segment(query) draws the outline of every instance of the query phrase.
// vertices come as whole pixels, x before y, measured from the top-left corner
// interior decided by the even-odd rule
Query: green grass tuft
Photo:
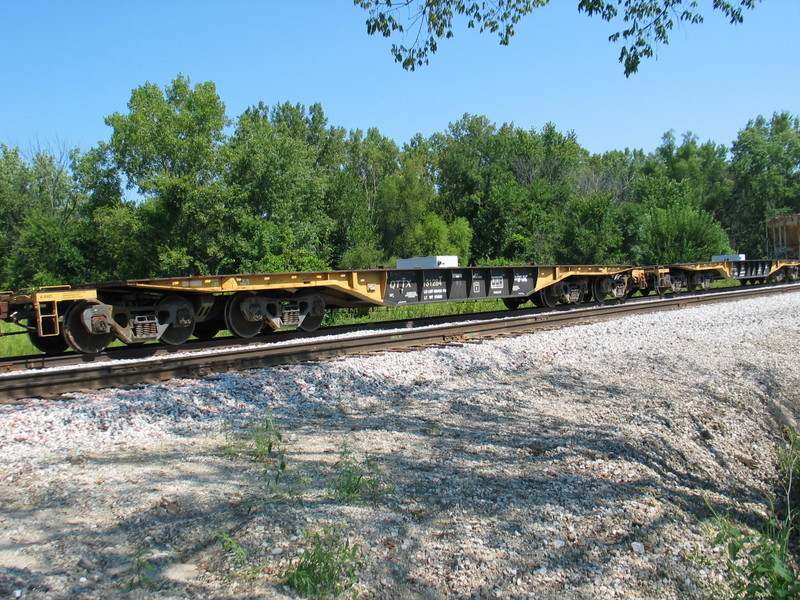
[[[767,519],[758,531],[735,522],[732,518],[714,513],[713,524],[716,531],[714,542],[725,547],[724,579],[727,587],[727,596],[734,600],[776,600],[800,598],[800,578],[798,574],[797,537],[798,514],[796,504],[800,490],[800,435],[793,431],[786,430],[786,446],[778,452],[779,464],[783,479],[784,494],[779,507],[772,503]]]
[[[320,532],[302,532],[307,543],[301,554],[291,562],[285,574],[287,584],[303,597],[322,598],[338,596],[352,587],[358,580],[357,573],[364,565],[360,548],[345,538],[340,528],[325,528]]]
[[[340,472],[333,484],[337,499],[349,503],[370,503],[377,505],[395,491],[395,487],[375,459],[365,455],[364,460],[360,461],[355,458],[345,442],[341,447],[339,459],[335,466]]]

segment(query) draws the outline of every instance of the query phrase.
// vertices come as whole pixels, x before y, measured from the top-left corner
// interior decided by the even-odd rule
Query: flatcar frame
[[[501,299],[508,308],[516,308],[529,301],[540,306],[612,300],[622,301],[635,292],[678,293],[684,288],[696,292],[706,290],[718,279],[738,280],[742,284],[789,281],[800,279],[800,260],[726,261],[639,267],[628,265],[534,265],[351,270],[284,273],[261,273],[122,280],[88,285],[47,287],[23,293],[0,292],[0,319],[22,325],[36,347],[47,353],[57,353],[69,348],[88,354],[100,352],[115,338],[131,345],[154,340],[177,346],[194,336],[208,339],[224,328],[245,339],[267,329],[297,328],[309,331],[319,328],[327,309],[354,307],[395,306],[486,299]]]

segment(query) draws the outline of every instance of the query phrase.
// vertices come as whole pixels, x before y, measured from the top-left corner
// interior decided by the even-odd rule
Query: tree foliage
[[[727,254],[730,250],[727,236],[722,226],[708,213],[675,201],[665,208],[654,206],[644,212],[640,225],[640,240],[644,241],[639,247],[638,264],[670,264],[697,261],[699,257],[710,257],[716,254]]]
[[[257,103],[230,122],[212,83],[197,85],[180,76],[162,89],[149,83],[133,90],[127,113],[108,116],[111,136],[90,150],[23,151],[0,144],[0,247],[0,287],[7,288],[185,274],[354,268],[393,264],[397,257],[456,253],[464,264],[589,263],[659,264],[703,260],[732,249],[754,258],[768,257],[762,222],[771,215],[800,211],[800,121],[788,113],[752,119],[741,131],[731,148],[668,131],[655,151],[628,150],[592,155],[578,143],[575,132],[562,132],[551,122],[536,130],[494,123],[484,116],[466,114],[430,137],[416,136],[402,148],[375,129],[349,131],[330,125],[321,105]]]
[[[722,221],[729,227],[734,245],[762,255],[767,251],[763,222],[767,217],[800,212],[800,119],[784,112],[775,114],[769,120],[761,116],[749,122],[739,134],[732,147],[731,169],[734,182],[733,190],[728,199],[728,207]]]
[[[178,178],[191,178],[196,184],[207,184],[218,178],[218,151],[224,139],[223,130],[227,123],[224,106],[211,82],[201,83],[192,88],[190,80],[183,76],[179,76],[162,91],[156,84],[148,83],[133,90],[126,115],[116,113],[106,118],[106,124],[113,129],[110,146],[119,169],[126,175],[129,186],[137,186],[142,195],[156,195],[163,179]]]
[[[457,25],[465,20],[467,28],[497,34],[501,45],[508,45],[520,20],[538,8],[550,4],[549,0],[354,0],[354,4],[368,12],[366,23],[368,35],[380,34],[385,37],[408,35],[414,42],[407,46],[404,42],[393,44],[391,50],[396,62],[411,71],[428,63],[430,56],[436,52],[440,41],[454,36]],[[623,22],[623,27],[608,38],[612,42],[621,42],[619,61],[623,64],[626,77],[638,71],[642,59],[652,57],[657,46],[668,44],[671,32],[676,24],[687,23],[696,24],[704,21],[695,0],[579,0],[578,11],[591,17],[596,16],[607,22]],[[753,8],[758,0],[714,0],[713,8],[720,11],[732,24],[743,22],[744,10]]]

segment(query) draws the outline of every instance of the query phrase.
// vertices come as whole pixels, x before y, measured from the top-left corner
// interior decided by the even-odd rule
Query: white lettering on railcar
[[[407,279],[398,279],[396,280],[391,280],[389,283],[389,289],[401,289],[413,287],[411,281]]]

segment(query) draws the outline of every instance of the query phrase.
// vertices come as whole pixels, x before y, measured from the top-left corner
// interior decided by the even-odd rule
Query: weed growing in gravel
[[[356,573],[364,564],[360,548],[345,538],[340,528],[334,526],[315,533],[302,532],[307,543],[302,553],[292,560],[285,574],[287,584],[302,596],[320,598],[337,596],[350,589],[358,580]]]
[[[798,512],[794,509],[800,500],[800,434],[789,428],[785,428],[785,434],[787,443],[785,447],[780,449],[778,453],[779,459],[779,464],[784,482],[785,492],[785,496],[784,501],[787,508],[787,513],[792,513],[796,521],[798,517]]]
[[[725,578],[732,598],[737,600],[786,599],[800,599],[800,579],[796,570],[797,557],[793,552],[793,539],[796,538],[798,513],[795,508],[800,488],[800,435],[793,431],[786,430],[787,446],[779,451],[780,468],[784,479],[784,496],[785,508],[781,517],[775,506],[771,506],[769,516],[761,531],[755,532],[739,526],[728,516],[723,517],[715,513],[713,521],[717,532],[713,542],[726,546],[725,569]]]
[[[137,547],[132,558],[132,562],[125,591],[129,592],[137,588],[153,591],[159,587],[158,579],[155,577],[156,569],[147,558],[147,550],[142,547]]]
[[[276,420],[272,413],[268,410],[264,420],[254,428],[254,436],[256,451],[256,460],[265,464],[263,475],[264,479],[277,485],[286,468],[285,457],[286,453],[283,443],[283,437]]]
[[[249,551],[233,538],[227,530],[223,530],[212,535],[212,537],[219,540],[221,546],[228,556],[233,567],[237,569],[243,567],[246,563],[249,556]]]
[[[346,443],[343,443],[340,449],[339,459],[335,466],[340,472],[333,485],[337,498],[345,502],[359,503],[368,501],[376,505],[395,491],[395,487],[375,460],[365,455],[364,462],[359,462],[353,455]]]
[[[800,597],[800,583],[792,566],[792,560],[789,544],[793,529],[785,520],[777,519],[773,514],[762,531],[754,533],[741,529],[728,517],[715,516],[714,520],[718,530],[715,543],[725,545],[727,552],[726,563],[726,576],[733,598],[745,600],[796,598]]]
[[[228,423],[223,424],[223,432],[225,439],[223,450],[226,456],[246,458],[264,465],[262,475],[267,482],[277,485],[286,468],[286,453],[283,443],[283,436],[278,426],[277,421],[271,411],[268,409],[263,421],[254,423],[244,432],[236,430]]]
[[[306,475],[295,475],[293,476],[284,476],[282,480],[282,485],[276,485],[272,486],[273,495],[278,499],[302,506],[306,503],[304,493],[308,488],[311,481],[311,477]]]
[[[222,433],[224,437],[224,442],[221,449],[225,456],[231,459],[241,457],[247,454],[247,445],[245,435],[236,428],[231,422],[226,420],[222,426]]]
[[[283,444],[283,435],[273,414],[268,410],[263,420],[252,425],[244,431],[237,430],[227,423],[222,427],[225,440],[223,451],[229,458],[242,458],[263,464],[262,476],[266,483],[269,499],[258,503],[281,501],[288,501],[302,506],[305,501],[304,494],[311,480],[308,476],[297,474],[286,474],[286,450]]]

